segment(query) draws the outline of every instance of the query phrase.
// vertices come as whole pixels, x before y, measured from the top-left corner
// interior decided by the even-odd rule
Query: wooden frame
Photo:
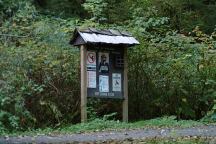
[[[81,45],[80,48],[80,55],[81,61],[80,59],[81,75],[81,122],[87,122],[87,70],[86,61],[87,47],[85,45]],[[122,104],[122,118],[124,122],[128,122],[128,66],[127,53],[127,49],[125,46],[124,51],[124,81],[123,85],[124,89],[124,98]]]
[[[122,106],[123,112],[123,120],[124,122],[128,122],[128,65],[127,52],[127,48],[124,48],[124,93],[123,108]]]
[[[80,47],[80,55],[81,59],[80,63],[81,71],[81,122],[87,122],[87,97],[103,98],[108,99],[117,99],[122,100],[122,118],[124,122],[128,122],[128,67],[127,48],[140,44],[132,35],[124,31],[115,30],[111,29],[99,29],[91,28],[79,29],[75,28],[73,36],[70,42],[71,45]],[[105,56],[99,56],[101,52]],[[120,58],[116,59],[119,54]],[[91,54],[88,53],[92,50]],[[109,59],[109,62],[105,61]],[[87,58],[87,53],[89,54]],[[105,54],[108,53],[108,55]],[[109,88],[112,87],[112,89]]]
[[[87,120],[87,74],[86,59],[86,55],[87,49],[85,45],[81,45],[80,50],[80,58],[81,58],[80,62],[81,66],[80,64],[81,70],[81,122],[86,122]]]

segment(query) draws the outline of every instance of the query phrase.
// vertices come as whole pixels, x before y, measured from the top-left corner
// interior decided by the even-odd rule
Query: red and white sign
[[[96,66],[96,53],[95,52],[87,51],[87,64],[95,64]]]
[[[88,70],[96,70],[96,52],[91,51],[87,51],[87,66]]]

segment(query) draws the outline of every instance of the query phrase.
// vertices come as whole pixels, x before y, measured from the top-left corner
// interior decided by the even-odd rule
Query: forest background
[[[79,122],[80,116],[80,84],[79,49],[68,44],[76,27],[88,27],[117,29],[131,32],[140,42],[140,45],[128,50],[129,54],[129,117],[131,121],[147,119],[164,116],[175,115],[177,119],[191,119],[196,120],[203,119],[209,121],[216,121],[216,4],[215,0],[0,0],[0,132],[6,131],[23,130],[34,128],[52,127]],[[97,116],[117,112],[116,119],[121,119],[121,111],[118,104],[122,101],[114,100],[109,100],[91,99],[89,103],[89,114],[97,114]]]

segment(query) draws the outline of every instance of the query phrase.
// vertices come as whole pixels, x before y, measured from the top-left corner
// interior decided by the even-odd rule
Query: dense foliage
[[[140,41],[141,45],[129,50],[129,108],[130,120],[143,119],[166,115],[175,115],[179,118],[190,119],[200,119],[216,121],[216,35],[214,31],[215,23],[215,2],[210,0],[200,1],[196,1],[146,0],[133,1],[127,0],[67,0],[62,1],[58,0],[30,0],[0,0],[0,107],[0,131],[23,129],[47,126],[56,126],[67,123],[74,123],[79,121],[80,90],[79,85],[79,50],[73,47],[68,43],[75,27],[91,27],[104,28],[108,27],[127,30],[133,33]],[[120,117],[121,112],[118,101],[105,102],[100,100],[92,100],[90,104],[98,114],[116,111]]]

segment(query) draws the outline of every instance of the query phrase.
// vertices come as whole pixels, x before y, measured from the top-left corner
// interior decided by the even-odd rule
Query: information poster
[[[109,53],[100,52],[99,55],[99,59],[98,57],[99,61],[99,72],[102,73],[109,73]]]
[[[91,51],[87,51],[87,70],[91,70],[96,71],[96,52]]]
[[[102,92],[109,92],[109,76],[100,75],[99,78],[99,91]]]
[[[88,81],[87,84],[88,82],[87,87],[90,88],[96,88],[96,72],[94,71],[87,71],[87,77]]]
[[[113,73],[112,76],[112,88],[114,92],[121,92],[121,74],[117,73]]]

